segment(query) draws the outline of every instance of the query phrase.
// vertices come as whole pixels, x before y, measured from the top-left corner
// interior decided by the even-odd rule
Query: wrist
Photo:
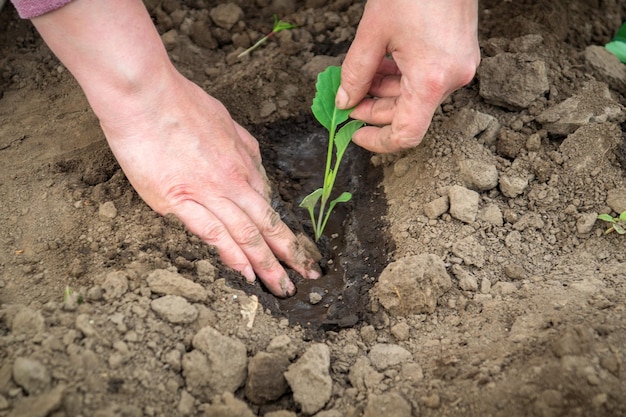
[[[149,104],[149,100],[157,100],[166,85],[170,85],[180,76],[171,63],[160,38],[141,0],[82,0],[73,2],[59,9],[31,20],[48,45],[79,83],[86,95],[95,113],[102,121],[112,114],[139,110],[127,107],[127,103],[133,103],[141,108]]]

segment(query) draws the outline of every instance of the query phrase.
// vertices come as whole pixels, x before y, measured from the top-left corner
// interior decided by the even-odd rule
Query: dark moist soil
[[[297,274],[291,274],[298,290],[296,296],[280,301],[266,292],[256,294],[263,305],[286,316],[292,324],[299,324],[313,332],[353,326],[368,314],[367,306],[369,302],[368,291],[382,270],[389,263],[393,248],[385,218],[387,205],[382,192],[371,191],[381,189],[382,168],[371,168],[369,152],[352,145],[346,152],[336,182],[334,193],[349,191],[354,195],[350,202],[336,206],[319,243],[323,258],[320,264],[324,273],[320,279],[313,281],[301,279]],[[303,197],[322,185],[327,148],[327,131],[308,113],[289,119],[251,128],[251,132],[259,139],[268,176],[274,179],[278,195],[275,199],[275,204],[283,219],[293,231],[303,231],[310,236],[314,236],[308,211],[298,206]],[[313,293],[320,295],[322,299],[312,304],[310,298]]]
[[[479,6],[482,63],[476,79],[442,103],[421,146],[395,155],[372,155],[353,146],[341,167],[339,189],[353,192],[352,202],[338,206],[320,246],[325,277],[316,281],[299,281],[297,297],[281,301],[222,267],[214,251],[170,217],[157,216],[139,199],[110,153],[98,124],[75,80],[45,46],[30,23],[19,19],[9,3],[0,13],[0,417],[257,416],[269,417],[478,416],[626,416],[626,240],[596,219],[597,214],[626,211],[625,138],[626,70],[601,48],[626,18],[626,3],[615,0],[531,1],[508,2],[485,0]],[[292,228],[311,234],[307,212],[297,206],[301,198],[320,185],[326,144],[310,113],[316,75],[328,65],[339,65],[354,35],[364,2],[346,0],[237,0],[225,11],[217,0],[150,0],[145,2],[173,61],[180,71],[222,102],[260,141],[265,165],[273,181],[276,207]],[[281,33],[242,61],[236,55],[271,29],[273,14],[300,27]],[[235,18],[229,30],[212,23],[216,15]]]

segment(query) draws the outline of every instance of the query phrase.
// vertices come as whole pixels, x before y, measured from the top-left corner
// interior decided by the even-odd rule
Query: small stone
[[[466,223],[471,223],[475,221],[478,210],[480,197],[478,193],[472,190],[459,186],[453,186],[449,188],[450,210],[450,215],[455,218]]]
[[[210,326],[206,326],[196,333],[192,342],[194,350],[184,355],[182,361],[183,373],[188,388],[192,394],[202,401],[208,401],[215,396],[225,392],[232,393],[244,384],[246,376],[247,354],[246,346],[237,339],[226,336]]]
[[[322,295],[321,295],[317,292],[311,292],[309,295],[309,303],[313,305],[319,304],[320,303],[322,299]]]
[[[216,25],[224,29],[229,30],[244,16],[243,11],[240,7],[233,3],[223,3],[211,9],[209,13],[211,18]]]
[[[214,282],[216,277],[217,272],[217,268],[208,260],[198,260],[196,263],[196,269],[199,279],[204,282]]]
[[[261,106],[259,110],[259,116],[263,118],[268,117],[275,112],[276,112],[277,108],[276,104],[273,101],[267,100]]]
[[[528,275],[526,272],[523,267],[517,264],[507,264],[504,268],[504,272],[507,277],[513,280],[521,280],[526,279]]]
[[[100,203],[98,213],[100,220],[105,221],[109,221],[113,219],[117,216],[117,210],[115,205],[112,201],[108,201],[101,204]]]
[[[485,278],[484,278],[481,280],[480,291],[482,294],[489,294],[491,291],[491,282],[489,279]]]
[[[162,41],[167,51],[171,51],[177,47],[178,45],[178,32],[174,29],[173,29],[166,32],[162,35],[161,36]]]
[[[492,57],[484,58],[478,70],[480,82],[479,93],[486,101],[513,110],[518,110],[526,108],[549,90],[548,70],[545,62],[533,55],[524,53],[515,54],[511,53],[500,53]]]
[[[619,188],[617,189],[612,189],[608,191],[606,203],[613,211],[619,214],[623,213],[626,209],[626,188]]]
[[[295,402],[300,405],[303,413],[309,415],[316,413],[323,408],[330,399],[332,394],[332,380],[330,376],[330,351],[327,345],[321,343],[317,343],[309,347],[299,360],[290,366],[284,375],[293,392]]]
[[[91,319],[87,314],[80,314],[76,317],[75,324],[76,328],[83,333],[84,337],[92,337],[96,335],[96,331],[92,324]]]
[[[449,207],[449,196],[443,196],[441,197],[429,202],[424,205],[424,213],[429,219],[433,220],[439,217],[448,211]]]
[[[463,260],[466,265],[474,265],[480,268],[484,267],[485,257],[485,249],[474,236],[468,236],[456,242],[452,246],[452,253]]]
[[[459,164],[459,171],[460,178],[466,187],[478,191],[486,191],[495,188],[498,184],[498,172],[496,166],[480,160],[469,159],[467,160],[462,160]]]
[[[412,417],[412,409],[409,403],[400,393],[391,391],[393,392],[387,392],[380,395],[371,395],[369,398],[363,414],[363,417]]]
[[[459,265],[452,265],[451,269],[452,273],[456,276],[459,282],[459,287],[464,291],[470,291],[474,292],[478,290],[478,281],[476,277],[472,274]]]
[[[528,180],[524,178],[515,176],[501,175],[499,181],[500,189],[503,195],[510,198],[514,198],[520,195],[525,191],[528,186]]]
[[[179,413],[183,416],[189,416],[194,413],[195,403],[195,399],[190,393],[185,390],[182,390],[180,399],[177,408]]]
[[[127,277],[125,273],[120,271],[115,271],[107,274],[104,281],[101,286],[103,291],[103,296],[106,301],[110,301],[122,297],[128,290],[128,281]]]
[[[490,204],[486,206],[479,212],[478,217],[479,219],[495,226],[502,227],[504,223],[503,214],[499,207],[495,204]]]
[[[24,391],[30,395],[34,395],[42,393],[48,390],[51,384],[51,377],[46,367],[40,362],[34,359],[23,357],[18,357],[13,364],[12,373],[13,379],[18,386],[22,387]]]
[[[52,415],[52,413],[60,408],[63,402],[64,392],[67,386],[60,384],[47,392],[36,396],[29,396],[14,402],[12,411],[9,413],[8,417],[43,417]]]
[[[581,234],[585,234],[590,233],[593,229],[595,225],[597,218],[598,214],[594,212],[588,213],[582,213],[579,217],[576,224],[577,232]]]
[[[159,269],[151,272],[148,276],[147,281],[151,291],[156,294],[175,295],[181,296],[190,301],[197,302],[206,300],[207,296],[207,292],[203,286],[192,281],[184,277],[179,273],[163,269]]]
[[[405,315],[425,313],[431,313],[435,310],[439,297],[445,293],[451,286],[451,281],[442,260],[434,254],[423,254],[401,258],[389,264],[382,272],[377,283],[370,291],[371,298],[377,301],[390,313],[394,315]]]
[[[399,341],[403,341],[408,340],[408,339],[410,335],[410,328],[408,324],[404,322],[400,322],[391,327],[391,331],[392,335]]]
[[[408,381],[415,385],[419,384],[424,378],[423,368],[418,364],[414,362],[409,362],[404,364],[403,364],[401,369],[400,376],[403,381]]]
[[[151,308],[158,316],[172,324],[189,324],[196,320],[198,313],[197,309],[184,298],[176,295],[167,295],[156,299],[151,302]]]
[[[380,343],[373,346],[370,350],[368,357],[374,367],[380,371],[383,371],[389,368],[412,360],[412,354],[407,350],[399,345],[391,344],[384,344]]]
[[[259,404],[264,404],[278,399],[288,390],[288,384],[283,374],[288,369],[290,362],[286,356],[276,353],[259,352],[249,361],[248,368],[248,375],[245,390],[245,395],[252,403]]]

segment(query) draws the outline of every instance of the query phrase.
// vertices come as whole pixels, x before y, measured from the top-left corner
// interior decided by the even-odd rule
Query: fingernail
[[[290,297],[296,294],[296,289],[294,285],[288,277],[286,276],[281,279],[281,288],[285,297]]]
[[[308,279],[317,279],[321,277],[322,275],[321,271],[317,269],[312,269],[308,271],[307,276]]]
[[[253,269],[249,264],[248,266],[246,266],[242,272],[242,274],[248,282],[254,282],[256,279],[256,275]]]
[[[340,109],[344,109],[348,108],[349,101],[349,97],[347,93],[343,88],[342,86],[339,86],[338,90],[336,94],[335,103],[336,107]]]

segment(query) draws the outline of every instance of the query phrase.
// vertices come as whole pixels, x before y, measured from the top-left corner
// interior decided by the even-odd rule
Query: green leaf
[[[297,27],[297,25],[291,24],[287,22],[278,19],[277,15],[273,14],[274,19],[274,23],[272,32],[277,33],[282,31],[292,29]]]
[[[626,40],[624,41],[612,41],[606,44],[605,48],[618,57],[618,58],[622,63],[626,63]]]
[[[330,202],[329,209],[329,213],[335,207],[337,203],[344,203],[350,201],[352,197],[352,194],[348,192],[343,192],[340,196]]]
[[[325,216],[318,235],[322,235],[321,234],[325,228],[331,213],[333,209],[336,205],[337,204],[341,202],[345,202],[349,201],[352,197],[352,194],[348,192],[343,192],[340,196],[330,202],[328,210]]]
[[[322,188],[318,188],[318,189],[314,191],[305,197],[299,205],[299,206],[307,209],[311,220],[313,229],[317,240],[322,232],[317,230],[317,224],[315,220],[315,207],[322,194]]]
[[[360,128],[364,125],[364,122],[355,120],[352,120],[339,129],[335,138],[336,153],[337,161],[341,160],[345,151],[347,147],[351,141],[353,134]]]
[[[626,234],[626,229],[621,224],[617,223],[613,225],[613,229],[619,234],[621,235]]]
[[[330,66],[318,75],[316,86],[316,94],[313,100],[312,110],[315,117],[329,132],[334,133],[335,127],[347,120],[352,109],[341,110],[336,108],[335,103],[335,97],[340,84],[341,76],[341,67],[337,66]]]
[[[625,211],[620,214],[619,219],[624,222],[626,222],[626,211]]]
[[[601,214],[596,217],[600,220],[602,220],[611,223],[615,223],[615,219],[611,216],[608,214]]]
[[[314,191],[305,197],[299,205],[301,207],[306,208],[310,210],[314,209],[315,206],[319,200],[322,195],[323,190],[322,188],[318,188],[318,189]]]

